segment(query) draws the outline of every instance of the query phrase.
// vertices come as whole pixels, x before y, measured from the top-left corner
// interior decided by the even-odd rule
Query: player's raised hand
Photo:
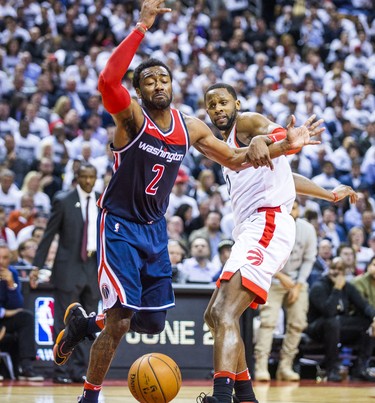
[[[303,126],[306,126],[310,133],[310,138],[314,137],[318,137],[324,132],[325,128],[321,126],[324,122],[324,119],[322,119],[316,120],[316,116],[314,113],[313,115],[309,117],[306,121]]]
[[[172,11],[171,8],[162,7],[164,0],[144,0],[140,12],[139,23],[144,24],[147,28],[147,29],[151,28],[155,20],[156,16],[160,14],[164,14]]]
[[[286,138],[289,143],[290,150],[298,150],[306,145],[313,145],[320,144],[320,140],[315,140],[310,137],[312,133],[320,133],[325,129],[317,127],[322,123],[320,121],[313,123],[315,119],[315,115],[312,115],[303,125],[299,127],[295,127],[295,122],[296,120],[294,115],[292,115],[289,123],[287,126],[287,136]],[[318,123],[318,125],[315,124]]]
[[[334,202],[337,202],[345,198],[345,197],[349,197],[350,201],[351,204],[355,204],[358,199],[358,194],[349,186],[345,186],[347,185],[340,184],[340,185],[333,189],[332,192],[335,196],[335,198]]]

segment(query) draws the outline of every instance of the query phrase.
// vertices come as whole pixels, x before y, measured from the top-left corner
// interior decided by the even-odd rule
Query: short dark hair
[[[211,85],[205,92],[204,96],[204,100],[206,100],[206,94],[210,91],[216,89],[223,88],[227,90],[232,96],[236,101],[237,99],[237,95],[235,90],[231,85],[223,83],[218,83]]]
[[[143,62],[139,65],[137,67],[134,71],[133,80],[132,79],[133,86],[136,90],[136,88],[140,88],[140,75],[143,70],[150,67],[159,66],[163,67],[167,70],[172,82],[173,76],[172,78],[172,73],[168,66],[166,64],[159,60],[154,58],[151,58]]]

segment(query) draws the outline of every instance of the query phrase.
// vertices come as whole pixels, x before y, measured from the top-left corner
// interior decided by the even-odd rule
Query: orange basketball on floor
[[[180,370],[177,364],[169,356],[158,353],[150,353],[144,355],[136,360],[129,369],[128,378],[128,386],[132,394],[137,401],[144,403],[166,403],[172,401],[176,396],[180,389],[182,380]]]

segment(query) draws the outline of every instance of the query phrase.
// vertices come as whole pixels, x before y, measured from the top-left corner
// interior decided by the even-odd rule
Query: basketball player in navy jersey
[[[258,152],[259,146],[250,144],[248,148],[232,148],[215,137],[206,124],[195,118],[184,115],[170,107],[172,96],[172,77],[168,67],[159,61],[151,59],[141,64],[134,70],[133,85],[142,105],[132,98],[121,83],[133,57],[146,32],[153,24],[156,16],[172,10],[161,7],[163,0],[145,0],[142,5],[140,19],[135,28],[113,52],[99,78],[99,87],[106,110],[110,112],[116,124],[116,129],[112,146],[114,156],[113,177],[98,202],[101,211],[99,215],[98,272],[99,282],[106,318],[105,328],[92,346],[89,366],[81,403],[97,402],[101,386],[120,340],[129,331],[152,334],[160,333],[164,328],[167,309],[174,307],[174,298],[171,281],[171,265],[168,257],[166,224],[164,217],[170,194],[183,158],[191,145],[210,158],[226,167],[239,171],[248,167],[273,166],[270,157],[310,144],[319,143],[309,138],[321,133],[320,121],[316,122],[314,115],[301,127],[289,126],[286,140],[270,145],[269,150]],[[79,304],[73,304],[66,311],[66,328],[60,334],[54,352],[55,363],[64,364],[75,346],[82,338],[85,332],[92,333],[92,328],[79,316],[82,311]]]

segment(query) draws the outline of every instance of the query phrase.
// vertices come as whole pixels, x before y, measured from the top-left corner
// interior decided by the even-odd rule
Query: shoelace
[[[207,394],[203,392],[202,391],[196,399],[196,403],[203,403],[204,400],[207,395]]]

